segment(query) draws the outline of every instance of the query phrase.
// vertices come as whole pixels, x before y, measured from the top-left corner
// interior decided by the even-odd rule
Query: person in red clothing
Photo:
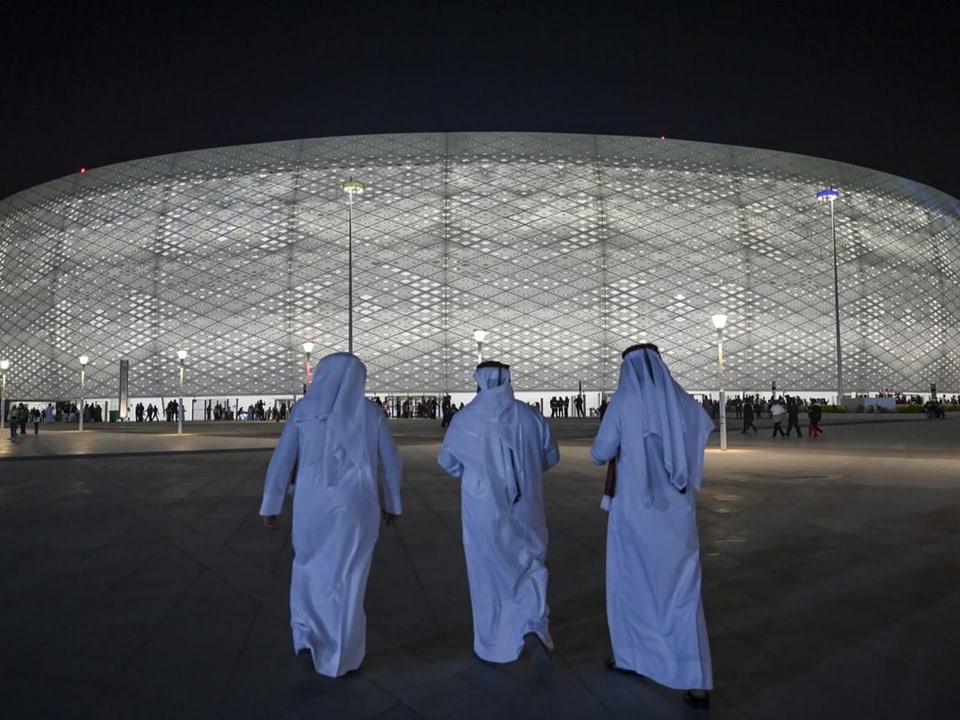
[[[821,421],[822,409],[816,401],[812,401],[808,409],[808,435],[811,437],[816,437],[823,433],[822,432],[819,427],[820,421]]]

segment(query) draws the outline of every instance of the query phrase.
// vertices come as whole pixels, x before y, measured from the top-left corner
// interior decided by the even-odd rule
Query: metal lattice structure
[[[716,347],[709,314],[721,309],[730,316],[724,335],[727,387],[818,389],[836,387],[832,243],[829,209],[813,199],[824,186],[841,190],[836,207],[844,377],[848,391],[960,389],[960,363],[956,352],[960,320],[960,201],[923,185],[876,171],[810,157],[738,147],[629,137],[506,133],[455,133],[342,137],[211,149],[122,163],[46,183],[0,201],[0,353],[11,361],[12,392],[28,398],[75,396],[79,354],[89,354],[87,396],[115,396],[118,360],[130,359],[130,396],[176,393],[178,348],[189,351],[189,394],[297,393],[302,383],[303,341],[316,342],[315,357],[347,347],[347,199],[341,184],[352,176],[366,185],[353,210],[354,350],[367,363],[370,392],[469,391],[475,357],[474,328],[488,331],[484,354],[513,364],[516,387],[531,390],[614,388],[621,348],[638,341],[657,341],[678,380],[690,389],[716,386]]]

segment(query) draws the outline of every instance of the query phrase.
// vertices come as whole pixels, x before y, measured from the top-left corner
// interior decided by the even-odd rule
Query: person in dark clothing
[[[819,426],[822,414],[822,407],[815,401],[811,403],[811,404],[808,410],[808,433],[810,437],[816,437],[823,433],[820,429]]]
[[[20,434],[24,436],[26,435],[26,427],[29,415],[29,411],[23,403],[20,403],[18,410],[18,419]]]
[[[745,434],[751,427],[756,435],[758,431],[754,423],[754,411],[752,403],[749,401],[744,401],[742,408],[743,427],[742,434]]]
[[[447,395],[443,397],[441,405],[441,428],[447,428],[455,411],[455,409],[451,402],[451,397]]]
[[[791,429],[795,428],[796,430],[797,437],[802,437],[802,432],[799,423],[799,404],[796,398],[789,398],[787,404],[788,426],[785,434],[790,437]]]

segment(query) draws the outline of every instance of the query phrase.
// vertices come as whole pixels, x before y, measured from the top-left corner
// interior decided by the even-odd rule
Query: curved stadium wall
[[[957,343],[960,325],[960,203],[950,196],[903,178],[828,160],[749,148],[631,137],[509,133],[455,133],[340,137],[210,149],[121,163],[36,186],[0,202],[0,353],[10,361],[8,396],[65,399],[77,395],[80,354],[88,354],[86,397],[116,397],[119,359],[130,360],[130,397],[176,394],[179,349],[188,350],[186,394],[196,396],[299,392],[303,381],[303,341],[316,342],[313,358],[347,348],[348,202],[341,184],[352,176],[367,188],[353,206],[354,345],[367,367],[370,393],[469,392],[476,358],[475,328],[488,331],[483,354],[512,364],[518,390],[613,389],[622,348],[639,341],[657,342],[677,379],[690,390],[716,388],[717,350],[710,314],[720,309],[730,315],[724,337],[726,388],[759,391],[771,386],[812,391],[836,387],[833,254],[829,205],[815,202],[818,189],[837,187],[836,218],[844,384],[847,391],[960,389]]]

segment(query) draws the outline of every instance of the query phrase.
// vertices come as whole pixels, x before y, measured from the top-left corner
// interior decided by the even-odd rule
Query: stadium
[[[351,326],[354,351],[368,366],[368,392],[384,395],[471,393],[477,353],[512,364],[516,389],[538,396],[584,392],[592,403],[616,386],[621,349],[636,342],[656,342],[678,381],[694,393],[718,388],[718,346],[711,315],[722,311],[725,383],[728,393],[780,390],[836,396],[836,317],[838,309],[844,390],[850,395],[892,390],[960,392],[960,285],[960,201],[917,182],[849,164],[768,150],[654,138],[530,133],[440,133],[319,138],[202,150],[131,161],[78,173],[25,190],[0,202],[0,354],[7,362],[7,397],[38,401],[79,397],[81,355],[87,356],[84,393],[116,404],[121,360],[129,361],[129,399],[173,397],[180,393],[178,350],[186,351],[183,393],[195,399],[296,397],[305,383],[305,343],[314,343],[312,358],[347,349]],[[830,187],[840,194],[834,203],[817,202],[817,193]],[[343,192],[349,180],[363,184],[362,195]],[[473,331],[487,333],[480,348]]]

